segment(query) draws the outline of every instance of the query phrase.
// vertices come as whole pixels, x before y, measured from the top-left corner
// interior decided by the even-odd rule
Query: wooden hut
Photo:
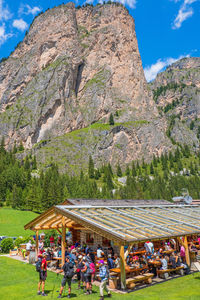
[[[36,231],[36,250],[38,247],[38,234],[39,230],[56,229],[62,236],[62,263],[64,263],[65,257],[65,240],[66,228],[72,232],[73,240],[76,240],[81,234],[90,233],[94,235],[93,240],[95,244],[100,244],[98,237],[112,241],[120,254],[121,268],[121,286],[124,290],[126,286],[125,258],[134,244],[140,242],[144,242],[148,240],[154,241],[178,237],[181,237],[186,250],[186,260],[189,265],[190,263],[189,253],[188,249],[187,236],[200,233],[200,206],[192,205],[182,205],[160,204],[156,204],[132,205],[115,205],[117,201],[112,200],[113,205],[66,205],[66,201],[64,205],[58,205],[51,208],[27,224],[25,225],[25,229],[30,229]],[[124,246],[129,246],[125,254],[124,252]],[[96,203],[93,199],[93,204]]]

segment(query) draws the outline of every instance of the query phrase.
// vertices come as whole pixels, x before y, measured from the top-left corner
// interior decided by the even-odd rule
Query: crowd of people
[[[101,281],[100,286],[100,299],[103,300],[104,298],[104,289],[107,293],[108,297],[112,297],[107,285],[109,277],[109,269],[116,267],[119,267],[119,262],[120,260],[118,255],[114,253],[113,247],[108,248],[108,253],[106,255],[99,244],[95,252],[89,247],[84,243],[82,247],[78,241],[73,245],[68,245],[65,250],[65,264],[61,267],[57,259],[61,257],[61,247],[52,242],[50,243],[50,247],[45,250],[44,249],[42,241],[40,241],[39,247],[38,258],[38,262],[40,262],[39,280],[38,289],[38,295],[45,296],[44,287],[45,289],[45,281],[47,277],[47,265],[57,268],[57,274],[64,273],[58,298],[62,297],[63,290],[66,284],[68,285],[68,298],[70,298],[71,292],[71,287],[72,279],[75,274],[78,282],[78,289],[82,288],[86,295],[92,294],[92,289],[93,283],[96,277]],[[109,265],[109,259],[113,263]],[[42,285],[42,292],[39,291]]]
[[[60,263],[61,259],[61,248],[59,242],[56,246],[54,242],[50,237],[50,246],[45,252],[43,242],[40,240],[38,258],[41,264],[40,280],[38,286],[38,294],[45,295],[44,290],[44,286],[47,275],[47,265],[57,268],[57,274],[62,272],[64,273],[58,298],[62,297],[63,290],[66,284],[68,285],[68,298],[71,294],[71,287],[72,279],[75,274],[78,282],[78,289],[84,288],[83,289],[86,295],[92,294],[92,287],[95,279],[100,280],[100,299],[104,300],[104,292],[105,290],[110,298],[111,294],[107,286],[110,271],[120,268],[120,257],[114,250],[112,246],[103,249],[99,244],[96,249],[92,249],[85,243],[80,244],[78,241],[72,245],[73,244],[68,244],[65,250],[65,263],[62,267]],[[185,247],[173,239],[167,241],[159,243],[159,247],[154,248],[154,243],[148,241],[139,246],[137,245],[133,246],[126,258],[126,265],[131,268],[139,271],[139,274],[150,272],[157,276],[159,270],[175,269],[180,266],[184,268],[185,275],[191,272],[186,262],[186,258]],[[191,242],[190,247],[191,250],[196,251],[195,244]],[[42,284],[42,293],[39,291]]]

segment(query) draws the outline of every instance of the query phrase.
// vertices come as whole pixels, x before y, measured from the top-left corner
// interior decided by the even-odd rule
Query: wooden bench
[[[134,289],[136,284],[136,283],[143,282],[150,284],[152,281],[152,279],[154,275],[153,273],[147,273],[145,274],[136,276],[132,278],[128,278],[126,281],[126,285],[128,289]]]
[[[18,255],[18,249],[12,249],[14,250],[10,250],[9,255],[12,256]]]
[[[180,274],[181,275],[185,274],[184,273],[183,269],[185,268],[181,266],[173,269],[159,270],[158,271],[158,275],[161,275],[162,278],[167,279],[169,277],[169,273],[174,272],[176,272]]]

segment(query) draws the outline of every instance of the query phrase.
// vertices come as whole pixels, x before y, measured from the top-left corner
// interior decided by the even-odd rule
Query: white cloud
[[[6,40],[12,36],[12,34],[6,34],[5,28],[5,24],[4,24],[0,26],[0,46],[4,43],[5,43]]]
[[[0,0],[0,21],[6,20],[5,21],[11,18],[12,16],[11,12],[9,10],[8,6],[4,6],[3,4],[3,0]]]
[[[120,0],[118,1],[124,5],[126,5],[130,7],[131,8],[136,8],[136,2],[138,1],[134,0]]]
[[[16,19],[13,21],[13,25],[12,23],[13,27],[14,27],[21,31],[23,31],[27,29],[28,28],[28,24],[22,19]]]
[[[34,6],[36,7],[31,7],[30,5],[26,4],[22,4],[19,8],[18,13],[20,14],[18,15],[26,14],[24,15],[28,15],[30,14],[35,15],[41,11],[42,9],[40,7]]]
[[[194,11],[192,7],[190,5],[195,2],[200,1],[198,0],[184,0],[184,1],[181,6],[175,19],[172,25],[172,29],[179,29],[182,25],[182,23],[193,15]],[[177,0],[174,1],[177,2]]]
[[[182,55],[177,58],[167,58],[162,60],[160,59],[154,64],[150,65],[152,66],[146,66],[148,67],[144,68],[144,71],[146,79],[148,82],[151,81],[156,78],[157,74],[165,68],[178,60],[184,57],[189,57],[189,55],[184,56]]]
[[[127,6],[133,9],[134,8],[136,7],[137,0],[110,0],[113,2],[118,2],[124,5],[125,6]],[[95,0],[86,0],[86,3],[92,4],[94,1]],[[98,0],[98,3],[103,4],[104,0]],[[105,0],[106,3],[108,0]]]

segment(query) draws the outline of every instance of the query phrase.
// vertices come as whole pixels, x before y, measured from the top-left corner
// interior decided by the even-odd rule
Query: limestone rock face
[[[134,158],[140,158],[145,154],[148,160],[153,153],[158,154],[172,146],[165,134],[167,124],[165,120],[160,118],[154,101],[145,79],[137,43],[134,21],[125,8],[114,4],[76,9],[72,3],[68,3],[47,11],[35,19],[23,41],[6,61],[0,63],[0,135],[5,137],[5,142],[8,148],[13,146],[14,142],[23,143],[25,149],[37,149],[36,155],[43,160],[40,156],[41,150],[44,145],[56,143],[56,139],[79,129],[88,128],[94,123],[107,123],[111,112],[118,126],[117,133],[113,128],[107,131],[106,138],[101,134],[97,137],[98,143],[93,142],[87,154],[92,153],[100,161],[104,159],[111,161],[124,160],[128,163]],[[135,127],[125,130],[123,124],[129,122],[145,122],[145,131]],[[124,154],[120,154],[115,144],[124,144]],[[86,136],[79,147],[83,148],[89,143]],[[45,153],[45,161],[52,154]],[[57,150],[62,149],[61,145],[58,145]]]
[[[182,144],[188,144],[195,148],[199,148],[199,139],[198,128],[200,124],[200,58],[196,57],[191,57],[189,58],[185,58],[178,61],[170,66],[163,72],[158,75],[154,82],[150,83],[150,86],[153,92],[155,101],[159,109],[173,126],[171,126],[171,133],[174,140]],[[176,122],[171,122],[174,118],[176,117]],[[195,123],[191,126],[191,122]]]

